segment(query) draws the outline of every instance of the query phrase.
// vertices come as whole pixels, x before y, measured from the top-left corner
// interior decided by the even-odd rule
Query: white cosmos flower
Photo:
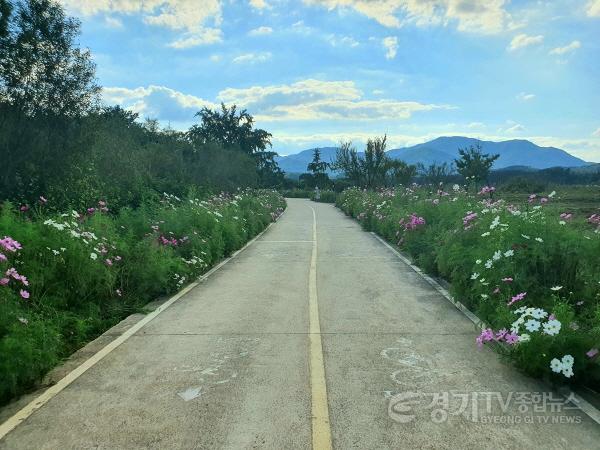
[[[534,239],[538,242],[542,243],[543,241],[543,239],[539,237],[537,237]]]
[[[488,270],[489,269],[493,266],[493,263],[491,259],[488,259],[485,264],[485,266]]]
[[[483,232],[485,233],[481,234],[482,237],[486,237],[490,235],[490,232]]]
[[[548,314],[547,312],[540,308],[537,308],[532,311],[531,316],[536,319],[540,319],[545,318]]]
[[[92,260],[97,260],[98,256],[96,253],[92,253],[91,252],[90,257]]]
[[[549,288],[553,291],[558,291],[562,289],[562,286],[556,286]]]
[[[478,259],[474,262],[479,265],[480,264],[482,263],[482,260],[480,259]]]
[[[519,335],[519,341],[517,342],[522,343],[527,342],[531,339],[529,334],[521,334],[523,335]]]
[[[534,319],[529,319],[525,324],[525,328],[530,332],[538,331],[540,327],[540,322]]]
[[[549,321],[543,325],[543,330],[545,334],[552,336],[556,335],[560,332],[561,326],[561,322],[555,319]]]
[[[563,368],[562,372],[565,377],[568,378],[572,377],[574,374],[572,366],[570,367],[563,367]]]
[[[521,234],[522,237],[526,239],[530,239],[530,236],[523,234]]]
[[[563,365],[561,361],[559,359],[555,358],[551,360],[550,365],[551,370],[556,373],[560,373],[563,369]]]
[[[513,311],[514,314],[521,314],[526,311],[526,307],[524,306],[521,307]]]
[[[551,198],[555,196],[556,195],[556,191],[552,191],[548,196],[548,198]]]
[[[574,358],[572,355],[568,354],[563,356],[562,361],[563,366],[568,367],[572,366],[574,362]]]
[[[494,260],[499,260],[502,256],[502,252],[499,250],[495,252],[492,258]]]
[[[566,222],[561,220],[560,222],[559,220],[559,224],[562,225],[566,225]]]
[[[514,255],[514,250],[510,249],[511,250],[506,251],[504,254],[505,257],[510,257]]]
[[[485,294],[481,294],[481,298],[484,299],[488,299],[489,297],[489,295]]]
[[[475,280],[479,277],[479,273],[473,273],[471,276],[471,280]]]

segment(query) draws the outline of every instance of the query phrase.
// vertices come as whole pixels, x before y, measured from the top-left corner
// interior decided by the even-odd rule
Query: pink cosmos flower
[[[511,300],[506,304],[509,306],[510,306],[515,303],[524,299],[527,293],[526,292],[522,292],[511,298]]]
[[[513,345],[517,343],[519,339],[519,336],[515,333],[509,333],[505,335],[505,342],[510,345]]]
[[[544,197],[543,196],[540,200],[540,203],[543,204],[547,203],[548,202],[548,198]]]
[[[596,356],[600,351],[596,348],[593,348],[586,352],[586,355],[590,358],[592,358]]]
[[[106,258],[105,263],[108,266],[112,266],[113,264],[113,263],[111,259],[107,259]]]
[[[95,208],[92,207],[87,209],[87,213],[91,215],[92,214],[95,212]]]
[[[496,287],[493,292],[493,294],[497,294],[500,293],[500,288],[498,287]]]
[[[556,318],[554,314],[550,314],[550,316],[548,318],[549,321],[556,320]]]
[[[28,291],[21,289],[20,292],[21,297],[24,299],[29,299],[30,295]]]
[[[0,253],[0,262],[4,262],[7,261],[7,257],[4,254]]]
[[[0,285],[7,285],[10,281],[10,279],[8,278],[1,278],[0,281]]]
[[[486,329],[482,330],[481,335],[476,338],[476,342],[479,348],[483,347],[484,342],[488,342],[494,339],[495,336],[493,331],[490,327]]]
[[[20,208],[20,211],[23,212],[27,212],[29,209],[30,208],[26,205],[22,205]]]

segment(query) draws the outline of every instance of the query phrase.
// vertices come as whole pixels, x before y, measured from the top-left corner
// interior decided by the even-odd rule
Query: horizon
[[[318,146],[330,146],[349,139],[361,145],[368,138],[386,134],[391,148],[411,146],[441,136],[461,136],[493,141],[526,139],[540,146],[560,148],[586,161],[600,162],[600,118],[596,115],[600,97],[596,81],[600,76],[600,0],[564,0],[553,2],[491,2],[436,0],[427,3],[398,0],[308,0],[292,3],[286,0],[206,1],[200,11],[192,1],[157,0],[147,4],[126,0],[102,1],[60,0],[69,13],[82,21],[80,43],[91,50],[106,104],[116,104],[181,131],[194,123],[194,114],[204,106],[215,108],[221,102],[247,109],[256,119],[256,126],[273,133],[273,149],[283,155]]]

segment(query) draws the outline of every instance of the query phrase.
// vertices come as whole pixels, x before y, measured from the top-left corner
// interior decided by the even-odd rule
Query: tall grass
[[[103,200],[84,211],[69,211],[63,214],[48,213],[44,198],[36,208],[23,211],[6,202],[0,210],[0,266],[2,270],[0,288],[0,403],[4,403],[29,388],[60,360],[132,312],[139,311],[143,305],[159,296],[175,292],[261,231],[282,212],[285,205],[283,198],[275,192],[247,190],[234,195],[223,194],[202,199],[190,198],[182,199],[165,194],[160,202],[148,201],[136,209],[124,208],[113,214]]]
[[[592,386],[600,387],[600,369],[598,351],[600,342],[600,216],[572,212],[562,203],[555,204],[555,192],[544,196],[523,196],[510,202],[495,198],[493,189],[485,188],[478,194],[469,194],[457,185],[447,191],[428,186],[376,192],[366,192],[355,189],[346,190],[338,200],[338,206],[348,214],[358,219],[365,229],[374,231],[406,252],[426,271],[450,281],[452,294],[490,325],[475,341],[479,346],[490,344],[509,357],[526,373],[555,382],[582,383]]]

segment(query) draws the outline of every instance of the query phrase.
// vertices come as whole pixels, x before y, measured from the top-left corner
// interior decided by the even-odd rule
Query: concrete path
[[[201,285],[184,296],[47,403],[0,441],[0,448],[71,449],[95,448],[310,449],[314,438],[320,447],[326,448],[328,430],[335,449],[470,448],[600,448],[600,427],[576,410],[566,410],[561,402],[530,397],[546,390],[501,361],[495,353],[486,349],[478,351],[474,343],[474,325],[400,260],[392,252],[332,206],[292,199],[283,218],[258,240]],[[311,321],[309,304],[317,305],[320,324],[325,382],[320,386],[318,369],[319,353],[308,334]],[[311,403],[326,411],[330,417],[311,422]],[[310,296],[311,262],[317,290]],[[318,246],[313,259],[315,230]],[[499,400],[508,404],[502,412]],[[316,231],[311,208],[316,212]]]

